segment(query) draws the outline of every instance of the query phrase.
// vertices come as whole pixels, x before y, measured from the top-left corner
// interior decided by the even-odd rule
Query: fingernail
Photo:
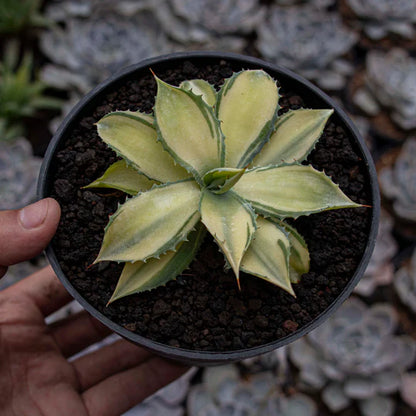
[[[25,207],[19,211],[19,219],[22,225],[26,229],[31,229],[39,227],[45,220],[48,210],[48,199],[44,199]]]

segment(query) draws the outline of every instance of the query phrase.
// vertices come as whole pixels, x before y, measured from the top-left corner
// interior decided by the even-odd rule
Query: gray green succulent
[[[323,88],[331,90],[336,90],[341,88],[345,85],[346,77],[352,73],[354,69],[348,61],[342,58],[350,50],[357,40],[357,35],[343,25],[338,15],[306,5],[307,6],[283,7],[273,6],[270,10],[265,23],[259,26],[257,46],[262,55],[269,60],[293,70],[316,83]]]
[[[124,269],[110,302],[136,292],[155,288],[174,278],[186,268],[195,255],[206,229],[212,234],[239,282],[240,270],[264,279],[294,295],[292,283],[299,281],[301,275],[309,270],[309,253],[305,242],[298,232],[283,220],[332,209],[362,206],[349,199],[331,179],[311,166],[301,164],[313,149],[333,111],[304,109],[290,111],[278,117],[279,95],[275,80],[261,69],[238,72],[225,81],[218,93],[205,80],[187,80],[176,88],[155,77],[158,88],[153,116],[133,111],[117,111],[106,115],[96,124],[102,140],[123,158],[109,167],[102,177],[91,183],[88,187],[107,187],[119,189],[133,196],[118,208],[107,225],[101,249],[94,263],[105,261],[125,262]]]
[[[71,17],[65,20],[65,27],[56,26],[52,29],[42,34],[40,42],[42,52],[53,62],[42,69],[42,78],[49,84],[58,88],[68,89],[81,95],[87,92],[96,85],[121,68],[138,62],[146,58],[165,53],[172,52],[173,46],[162,30],[151,11],[144,9],[132,15],[122,14],[116,7],[117,2],[113,2],[112,8],[102,6],[93,8],[93,13],[88,18],[80,17]]]
[[[204,370],[202,382],[191,387],[187,400],[187,412],[189,416],[209,416],[224,415],[235,416],[268,415],[291,416],[317,416],[317,407],[313,401],[305,395],[296,393],[288,397],[277,387],[277,381],[271,372],[265,372],[254,374],[249,374],[245,379],[240,375],[236,366],[232,364],[220,367],[209,367]]]
[[[391,34],[397,35],[410,39],[415,36],[414,24],[416,23],[416,2],[413,0],[397,0],[393,1],[389,0],[347,0],[347,2],[358,18],[356,24],[364,30],[368,37],[374,40],[379,40]]]
[[[393,236],[392,233],[394,223],[393,219],[386,211],[382,209],[381,212],[378,232],[375,246],[369,263],[363,276],[354,291],[362,296],[370,296],[378,286],[384,286],[392,283],[394,274],[394,267],[392,259],[396,254],[398,250],[398,245]]]
[[[404,335],[396,336],[397,318],[395,311],[389,304],[375,304],[369,307],[356,298],[350,298],[328,321],[305,337],[290,345],[290,359],[300,370],[300,378],[306,388],[321,391],[322,398],[332,412],[338,412],[353,403],[357,403],[363,416],[393,416],[395,409],[395,402],[391,395],[400,389],[402,375],[413,365],[416,354],[416,343],[411,337]]]
[[[36,192],[36,183],[42,161],[41,158],[33,156],[31,144],[24,138],[20,138],[11,142],[0,142],[0,210],[21,208],[35,200]]]
[[[378,176],[381,190],[384,195],[393,201],[393,209],[396,215],[404,219],[412,222],[416,221],[416,157],[416,138],[409,137],[404,143],[397,158],[392,166],[381,169]]]
[[[393,49],[386,53],[375,50],[370,51],[367,55],[365,81],[363,87],[358,90],[353,97],[354,103],[362,110],[371,116],[375,116],[383,109],[388,111],[393,121],[402,129],[407,130],[416,128],[416,60],[408,54],[405,50],[399,49]]]
[[[153,4],[154,13],[159,19],[164,30],[173,38],[187,47],[222,50],[241,52],[246,42],[241,36],[255,30],[261,22],[265,13],[265,8],[256,0],[224,0],[217,2],[210,0],[155,0]]]
[[[416,313],[416,250],[414,250],[412,255],[410,261],[404,265],[396,272],[394,280],[394,286],[395,290],[399,297],[402,302],[414,312]]]

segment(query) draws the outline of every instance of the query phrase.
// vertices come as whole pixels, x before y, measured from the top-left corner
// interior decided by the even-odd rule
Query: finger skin
[[[65,319],[52,324],[50,327],[51,333],[62,353],[65,357],[69,357],[81,351],[87,347],[101,340],[112,332],[109,328],[102,324],[85,311],[83,311]]]
[[[150,352],[131,343],[125,340],[119,340],[98,350],[74,360],[72,363],[76,371],[81,388],[83,391],[88,389],[107,378],[117,373],[139,365],[153,356]]]
[[[26,297],[30,303],[34,303],[39,309],[45,317],[59,309],[70,301],[72,298],[58,279],[50,266],[44,268],[4,290],[4,295],[7,297],[10,292],[10,296]]]
[[[83,399],[88,412],[89,416],[112,416],[121,414],[185,373],[189,369],[183,366],[158,357],[153,357],[140,365],[131,369],[116,374],[97,384],[83,393]]]
[[[46,216],[44,220],[40,225],[33,228],[25,228],[22,223],[20,215],[20,210],[8,210],[0,212],[0,266],[8,266],[23,261],[31,259],[40,253],[46,246],[54,235],[58,225],[61,211],[58,203],[50,198],[46,198]]]

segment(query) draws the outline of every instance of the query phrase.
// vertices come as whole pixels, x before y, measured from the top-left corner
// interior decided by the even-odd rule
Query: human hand
[[[151,353],[124,340],[119,341],[69,362],[68,358],[108,335],[110,331],[84,311],[48,326],[44,318],[69,302],[71,298],[57,278],[51,268],[47,267],[12,286],[0,292],[0,407],[2,416],[118,416],[185,372],[187,368],[155,356]],[[58,202],[48,198],[31,205],[19,211],[0,211],[0,277],[4,275],[9,265],[34,257],[47,245],[56,230],[60,215]]]

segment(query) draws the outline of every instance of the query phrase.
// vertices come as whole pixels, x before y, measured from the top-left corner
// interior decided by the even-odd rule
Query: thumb
[[[12,210],[0,211],[0,276],[5,273],[5,267],[32,258],[41,252],[49,242],[53,236],[57,228],[60,216],[60,208],[58,203],[53,199],[47,198],[25,207],[19,210]]]

